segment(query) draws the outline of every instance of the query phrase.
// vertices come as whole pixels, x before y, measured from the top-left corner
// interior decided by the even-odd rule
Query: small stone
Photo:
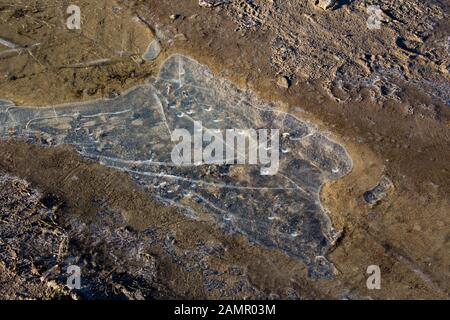
[[[186,36],[184,35],[186,34],[181,33],[179,34],[177,34],[174,36],[175,40],[183,41],[187,41],[188,40]]]
[[[106,96],[109,99],[113,99],[118,97],[119,95],[119,94],[116,90],[112,90],[108,92]]]
[[[324,10],[330,9],[331,8],[335,5],[336,1],[337,0],[316,0],[314,4]]]
[[[161,51],[161,47],[158,40],[153,40],[150,44],[146,51],[142,57],[145,61],[151,61],[156,59],[159,55]]]
[[[215,7],[228,2],[227,0],[199,0],[199,6],[204,7]]]
[[[88,88],[84,90],[84,94],[90,96],[92,96],[96,94],[97,93],[97,89],[95,88]]]
[[[121,12],[122,10],[122,8],[117,6],[116,6],[112,7],[112,9],[113,13],[117,14]]]
[[[291,81],[285,76],[281,76],[278,78],[277,85],[282,88],[287,89],[290,87],[291,83]]]

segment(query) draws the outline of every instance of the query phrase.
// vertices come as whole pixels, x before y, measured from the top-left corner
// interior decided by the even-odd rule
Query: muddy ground
[[[230,80],[242,88],[253,90],[261,99],[276,102],[278,108],[315,123],[346,147],[355,165],[347,177],[323,186],[321,198],[335,228],[342,234],[328,255],[338,271],[334,279],[313,281],[307,277],[304,264],[282,253],[249,243],[245,237],[225,234],[214,223],[193,221],[175,209],[156,203],[125,174],[83,159],[69,147],[46,148],[13,141],[0,141],[0,167],[6,192],[2,191],[2,225],[14,224],[32,235],[41,228],[53,234],[55,243],[70,240],[62,246],[57,259],[43,259],[29,272],[29,254],[17,235],[2,235],[0,273],[3,298],[243,298],[366,299],[420,298],[449,299],[450,244],[449,221],[450,159],[448,67],[449,60],[448,5],[446,1],[431,1],[425,4],[417,0],[391,1],[337,1],[334,7],[324,10],[311,1],[203,1],[212,5],[200,6],[198,1],[72,1],[80,6],[82,14],[82,30],[67,30],[65,24],[68,1],[0,1],[0,36],[21,48],[17,53],[0,54],[0,97],[21,105],[48,105],[114,96],[156,74],[162,61],[173,53],[185,54],[208,66],[217,74]],[[71,292],[64,288],[64,268],[73,261],[84,264],[91,280],[84,290]],[[384,176],[393,183],[379,202],[372,204],[365,202],[364,194],[375,187]],[[382,275],[382,290],[367,290],[366,270],[369,265],[380,265]],[[367,5],[378,4],[382,12],[381,29],[371,30],[367,27]],[[41,220],[52,219],[46,227],[27,224],[19,218],[24,214],[23,204]],[[149,43],[156,39],[163,50],[154,61],[145,61],[141,58]],[[14,187],[35,195],[9,199],[12,194],[20,194]],[[119,265],[113,256],[130,263]]]

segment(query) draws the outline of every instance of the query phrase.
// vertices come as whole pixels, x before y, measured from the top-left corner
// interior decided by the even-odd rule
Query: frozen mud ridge
[[[179,208],[194,219],[214,221],[227,232],[243,234],[252,242],[281,251],[307,264],[311,278],[331,278],[334,269],[324,256],[336,236],[326,213],[320,204],[319,193],[322,185],[327,181],[337,179],[347,174],[351,169],[351,161],[344,148],[327,137],[313,126],[287,113],[276,111],[272,105],[258,101],[251,93],[240,90],[227,81],[214,76],[207,67],[181,55],[173,55],[166,60],[162,66],[158,77],[150,80],[148,84],[136,87],[119,97],[113,99],[46,107],[18,107],[7,101],[0,100],[0,136],[4,139],[20,139],[28,142],[49,145],[68,144],[74,146],[81,155],[111,167],[129,172],[134,181],[146,190],[154,199]],[[203,130],[248,129],[280,129],[280,165],[278,173],[273,176],[261,175],[258,165],[207,165],[175,166],[171,160],[171,152],[174,146],[169,135],[176,128],[183,128],[193,132],[193,121],[202,121]]]

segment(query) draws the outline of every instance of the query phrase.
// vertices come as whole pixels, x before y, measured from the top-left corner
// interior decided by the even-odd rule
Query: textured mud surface
[[[77,105],[31,108],[8,106],[8,102],[3,102],[0,127],[3,138],[11,137],[54,145],[65,144],[74,145],[81,155],[98,161],[103,164],[130,172],[133,178],[146,189],[150,189],[155,197],[168,204],[179,206],[195,219],[201,219],[201,214],[196,208],[201,207],[206,215],[211,212],[219,224],[228,231],[243,233],[252,241],[281,250],[304,261],[308,265],[311,277],[332,277],[333,268],[324,257],[331,243],[337,239],[327,216],[320,205],[319,192],[324,181],[340,178],[351,170],[351,161],[342,147],[329,139],[312,126],[286,113],[274,111],[273,107],[261,103],[246,92],[242,92],[226,81],[215,78],[207,68],[186,57],[175,55],[165,61],[158,78],[151,84],[133,89],[119,98]],[[243,130],[254,128],[280,129],[283,137],[280,144],[280,167],[277,175],[261,176],[262,168],[240,165],[209,165],[175,166],[170,157],[174,145],[170,138],[173,129],[186,129],[194,136],[194,121],[202,121],[203,129],[219,139],[223,138],[216,133],[231,128]]]

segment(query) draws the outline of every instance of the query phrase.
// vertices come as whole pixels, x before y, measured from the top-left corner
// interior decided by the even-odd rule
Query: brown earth
[[[250,289],[233,298],[270,296],[286,298],[292,295],[302,298],[369,298],[380,299],[405,298],[449,298],[450,252],[449,214],[450,164],[449,110],[443,101],[416,89],[413,79],[423,80],[422,72],[444,82],[448,80],[446,56],[439,52],[432,56],[420,53],[413,59],[402,49],[384,46],[384,42],[394,43],[398,33],[412,37],[411,25],[397,18],[395,26],[388,24],[376,35],[359,28],[349,43],[334,41],[331,31],[345,28],[336,22],[347,18],[345,26],[359,25],[364,17],[351,6],[342,6],[334,10],[320,11],[309,2],[277,24],[269,18],[258,18],[248,9],[236,10],[236,4],[202,9],[196,1],[77,1],[83,12],[83,28],[79,31],[67,31],[64,26],[64,0],[50,7],[37,0],[11,4],[0,0],[1,37],[21,45],[42,44],[19,56],[1,60],[0,97],[7,98],[19,105],[51,104],[90,99],[122,92],[157,72],[157,65],[172,53],[183,53],[209,66],[215,73],[257,93],[264,100],[277,101],[280,108],[318,124],[346,147],[354,162],[353,172],[343,179],[323,187],[322,200],[336,229],[343,231],[342,236],[328,256],[340,273],[332,280],[310,281],[303,265],[281,253],[250,244],[242,237],[225,235],[213,223],[193,221],[173,209],[163,207],[151,201],[147,193],[135,187],[127,175],[82,159],[68,147],[45,148],[14,142],[0,142],[0,169],[29,181],[45,194],[55,194],[65,205],[58,211],[63,215],[78,215],[82,219],[94,219],[100,209],[99,201],[119,212],[133,229],[143,230],[150,226],[157,227],[161,234],[174,234],[176,252],[193,250],[199,242],[225,244],[226,250],[205,260],[227,282],[238,281],[225,269],[232,264],[242,268]],[[379,96],[368,88],[348,91],[349,99],[345,102],[335,99],[339,94],[328,71],[335,67],[326,54],[321,55],[317,41],[327,43],[332,40],[335,45],[328,47],[344,61],[358,61],[362,49],[390,52],[392,63],[411,77],[405,82],[391,81],[402,88],[398,95]],[[218,291],[205,291],[201,272],[186,272],[186,266],[175,263],[173,253],[159,243],[151,248],[158,265],[158,283],[175,297],[202,298],[220,298]],[[384,174],[395,185],[385,199],[372,207],[361,196],[375,186]],[[366,290],[366,267],[373,264],[382,266],[382,290]],[[288,36],[280,39],[309,58],[299,58],[295,53],[278,62],[273,40],[285,32]],[[161,55],[153,62],[142,62],[140,57],[150,41],[159,37],[163,48]],[[316,23],[327,29],[305,30],[307,51],[288,33]],[[114,63],[86,68],[63,67],[100,58],[118,59]],[[279,75],[287,76],[293,82],[288,90],[276,86]],[[358,67],[343,63],[342,68],[355,77],[361,77]],[[448,10],[444,5],[430,7],[433,14],[447,16]],[[119,57],[113,52],[125,48],[117,43],[128,44],[129,56]],[[441,24],[433,36],[445,35],[449,27]],[[259,4],[259,12],[272,12],[268,4]],[[247,27],[239,23],[246,19],[258,22]],[[297,58],[304,69],[292,68]],[[112,12],[112,6],[122,7],[119,14]],[[427,50],[429,40],[416,50]],[[305,13],[318,21],[303,19]],[[402,1],[414,7],[415,1]],[[336,32],[336,40],[344,32]],[[397,7],[390,14],[401,12]],[[411,70],[407,59],[413,60]]]

